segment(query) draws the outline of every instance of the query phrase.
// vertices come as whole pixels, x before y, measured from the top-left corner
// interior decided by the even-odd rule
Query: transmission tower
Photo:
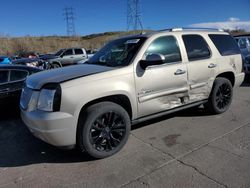
[[[75,19],[74,9],[71,7],[67,7],[63,9],[63,15],[66,22],[67,34],[69,36],[75,36],[76,34],[74,21]]]
[[[140,0],[127,0],[127,31],[132,30],[130,29],[137,30],[143,30],[143,28],[141,20],[141,4]]]

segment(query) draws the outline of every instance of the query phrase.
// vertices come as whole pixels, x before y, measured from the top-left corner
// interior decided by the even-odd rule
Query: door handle
[[[185,70],[179,69],[173,74],[178,75],[185,74],[187,72]]]
[[[75,57],[71,57],[69,58],[73,58]]]
[[[208,68],[213,68],[217,67],[217,64],[212,63],[210,64],[209,64]]]

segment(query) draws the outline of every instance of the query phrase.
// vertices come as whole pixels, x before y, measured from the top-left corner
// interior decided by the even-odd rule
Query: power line
[[[128,31],[132,29],[135,30],[143,30],[142,22],[141,21],[141,4],[140,0],[127,0],[127,29]]]
[[[75,22],[74,24],[75,18],[74,9],[71,7],[67,7],[63,9],[63,15],[66,22],[66,31],[68,36],[74,36],[76,35],[75,26]]]

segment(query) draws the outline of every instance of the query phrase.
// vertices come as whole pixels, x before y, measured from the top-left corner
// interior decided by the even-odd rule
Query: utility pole
[[[75,18],[74,9],[71,7],[67,7],[63,9],[63,15],[66,22],[66,31],[68,36],[75,36],[76,34],[74,20],[75,22]]]
[[[142,22],[141,21],[141,4],[140,0],[127,0],[127,31],[131,30],[131,29],[136,31],[137,30],[143,30]]]

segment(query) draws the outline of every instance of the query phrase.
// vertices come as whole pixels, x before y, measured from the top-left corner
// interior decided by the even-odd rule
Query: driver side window
[[[62,54],[65,56],[73,55],[73,50],[71,49],[67,50]]]
[[[165,63],[169,63],[178,62],[182,61],[180,51],[177,40],[172,36],[164,36],[156,39],[151,43],[145,54],[146,55],[153,54],[158,53],[156,54],[161,54],[165,56]]]

